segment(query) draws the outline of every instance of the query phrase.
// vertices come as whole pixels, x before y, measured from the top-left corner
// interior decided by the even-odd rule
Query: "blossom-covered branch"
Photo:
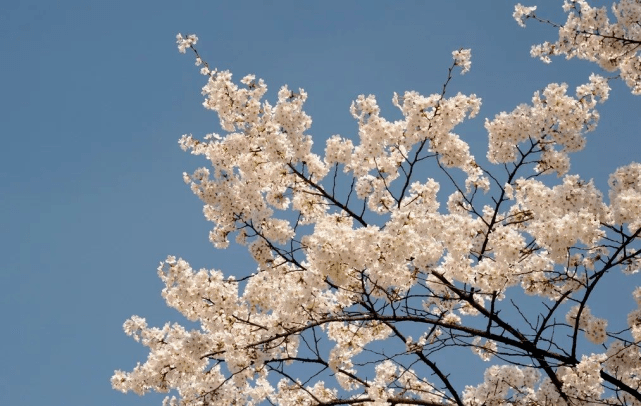
[[[212,69],[196,51],[197,37],[177,35],[178,51],[192,50],[206,80],[204,107],[217,112],[224,134],[209,134],[200,139],[185,134],[179,142],[183,149],[208,160],[208,164],[183,178],[204,204],[205,218],[214,224],[209,238],[217,248],[227,248],[231,237],[246,247],[256,265],[249,276],[226,275],[220,270],[194,270],[186,260],[170,256],[158,267],[166,303],[200,326],[192,331],[173,323],[157,329],[136,315],[124,323],[125,332],[149,348],[149,358],[130,372],[115,371],[111,385],[122,392],[175,391],[164,402],[168,405],[268,404],[291,405],[641,405],[641,287],[633,292],[638,307],[627,310],[627,330],[614,331],[592,294],[619,270],[631,275],[639,271],[641,220],[641,163],[623,166],[610,175],[608,201],[594,183],[569,172],[571,157],[585,147],[587,133],[594,131],[599,121],[598,105],[609,98],[608,79],[594,73],[572,92],[566,84],[552,83],[533,95],[531,102],[485,120],[490,168],[481,166],[455,128],[480,112],[481,100],[475,94],[450,94],[453,72],[467,73],[471,67],[471,50],[456,49],[441,91],[426,96],[410,90],[391,99],[403,117],[393,122],[383,118],[375,96],[358,96],[350,110],[358,125],[358,137],[332,136],[325,141],[324,157],[312,152],[311,119],[304,111],[307,92],[282,86],[275,104],[263,100],[268,86],[251,74],[234,83],[231,72]],[[564,48],[550,45],[541,53],[574,55],[575,50],[586,46],[595,54],[610,46],[607,20],[583,1],[566,2],[574,45],[561,38]],[[641,82],[622,60],[631,58],[637,27],[627,27],[641,19],[641,9],[624,0],[616,6],[624,54],[616,65],[635,92]],[[482,382],[467,382],[445,361],[462,353],[489,362]],[[534,17],[535,8],[518,5],[514,15],[519,23]],[[584,35],[590,17],[599,20],[598,35]],[[430,162],[434,163],[440,183],[425,170]],[[447,184],[448,196],[439,195],[440,184]]]

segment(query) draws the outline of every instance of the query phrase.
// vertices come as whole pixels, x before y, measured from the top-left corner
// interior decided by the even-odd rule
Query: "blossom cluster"
[[[641,27],[639,23],[639,3],[635,0],[622,0],[613,4],[611,11],[616,21],[610,22],[607,9],[603,7],[592,7],[587,0],[564,0],[563,8],[568,14],[567,21],[559,27],[559,39],[555,42],[547,42],[532,47],[531,54],[547,63],[551,62],[551,56],[562,55],[569,59],[574,57],[597,63],[602,68],[608,71],[618,71],[621,77],[631,89],[634,94],[641,94],[641,54],[639,46],[641,42]],[[537,7],[525,7],[519,4],[515,8],[514,17],[520,25],[524,27],[523,18],[537,18],[533,13]]]
[[[524,20],[530,17],[537,8],[536,6],[527,7],[522,5],[519,3],[515,6],[515,10],[513,14],[513,17],[521,27],[525,27],[525,23]]]
[[[532,99],[532,106],[522,104],[510,113],[500,112],[492,121],[486,120],[485,126],[490,136],[490,141],[487,156],[491,163],[501,163],[514,162],[522,157],[518,145],[526,141],[532,142],[532,147],[542,151],[536,170],[540,172],[551,171],[561,176],[567,173],[570,167],[569,153],[582,150],[586,142],[584,134],[595,129],[600,115],[595,109],[597,102],[604,102],[608,97],[610,89],[605,78],[592,74],[589,82],[576,88],[576,98],[567,95],[567,84],[549,84],[542,93],[536,92]]]
[[[628,224],[628,229],[633,232],[641,227],[641,163],[633,163],[618,169],[610,176],[609,183],[610,188],[609,195],[612,208],[612,213],[613,219],[616,224]]]
[[[462,67],[461,74],[464,74],[470,70],[471,66],[471,49],[461,49],[452,52],[455,62],[455,64]]]
[[[607,337],[606,335],[607,319],[597,318],[592,315],[588,306],[584,306],[582,307],[577,305],[572,307],[566,316],[566,321],[575,329],[581,329],[585,331],[585,337],[595,344],[603,344]]]
[[[186,37],[179,33],[176,37],[176,41],[178,45],[179,52],[181,53],[185,53],[187,48],[189,48],[196,44],[198,40],[197,36],[193,34],[189,35]]]

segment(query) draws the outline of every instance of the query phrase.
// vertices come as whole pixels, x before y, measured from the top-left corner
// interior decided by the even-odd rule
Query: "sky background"
[[[333,1],[311,2],[287,1],[38,1],[4,1],[0,7],[0,128],[0,245],[2,252],[0,309],[4,333],[0,335],[0,405],[160,405],[161,396],[124,395],[111,389],[109,380],[115,369],[130,370],[147,356],[145,349],[122,332],[122,323],[134,313],[147,318],[150,325],[162,326],[167,321],[183,321],[181,316],[166,307],[160,295],[162,285],[156,274],[157,263],[170,254],[188,259],[193,266],[222,269],[228,274],[254,268],[240,250],[217,251],[206,239],[211,226],[203,218],[200,202],[182,181],[182,172],[191,172],[205,162],[181,151],[176,141],[186,132],[198,137],[219,130],[216,114],[202,109],[200,90],[206,81],[195,66],[193,56],[176,52],[175,33],[198,34],[200,55],[212,66],[233,71],[237,80],[252,72],[265,80],[270,89],[266,99],[273,101],[280,85],[306,89],[309,95],[306,110],[315,120],[310,131],[319,146],[332,134],[354,137],[357,127],[349,112],[350,102],[360,94],[376,94],[385,115],[396,118],[391,99],[393,93],[412,89],[424,94],[440,92],[454,49],[472,48],[472,70],[464,76],[456,75],[448,91],[478,94],[484,101],[479,117],[456,129],[480,160],[485,158],[487,133],[483,127],[484,118],[531,100],[532,93],[551,82],[568,82],[572,89],[599,68],[584,62],[557,59],[549,66],[529,57],[530,45],[555,38],[555,29],[532,22],[523,30],[512,20],[513,1]],[[593,180],[606,192],[607,176],[619,166],[640,159],[638,133],[641,104],[620,81],[612,83],[611,101],[600,107],[602,119],[598,130],[590,134],[587,149],[573,156],[571,172]],[[563,22],[561,1],[539,0],[539,15]]]

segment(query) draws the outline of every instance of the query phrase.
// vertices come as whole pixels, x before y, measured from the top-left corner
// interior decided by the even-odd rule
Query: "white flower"
[[[526,7],[519,3],[515,6],[515,10],[513,14],[513,17],[521,27],[525,27],[524,20],[528,18],[537,8],[536,6]]]
[[[460,49],[452,52],[453,57],[457,66],[461,66],[462,68],[461,74],[464,74],[470,70],[471,64],[471,49]]]
[[[179,52],[184,53],[186,52],[186,48],[188,48],[196,44],[198,39],[196,35],[192,34],[187,36],[188,37],[184,37],[179,32],[176,36],[176,41],[178,45]],[[198,61],[198,57],[196,64],[199,65]]]

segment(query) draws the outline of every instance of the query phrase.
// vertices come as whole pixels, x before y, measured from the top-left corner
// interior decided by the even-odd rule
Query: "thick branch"
[[[604,380],[614,385],[621,390],[629,394],[635,398],[641,403],[641,393],[633,388],[630,387],[620,380],[616,378],[601,370],[600,375]]]

